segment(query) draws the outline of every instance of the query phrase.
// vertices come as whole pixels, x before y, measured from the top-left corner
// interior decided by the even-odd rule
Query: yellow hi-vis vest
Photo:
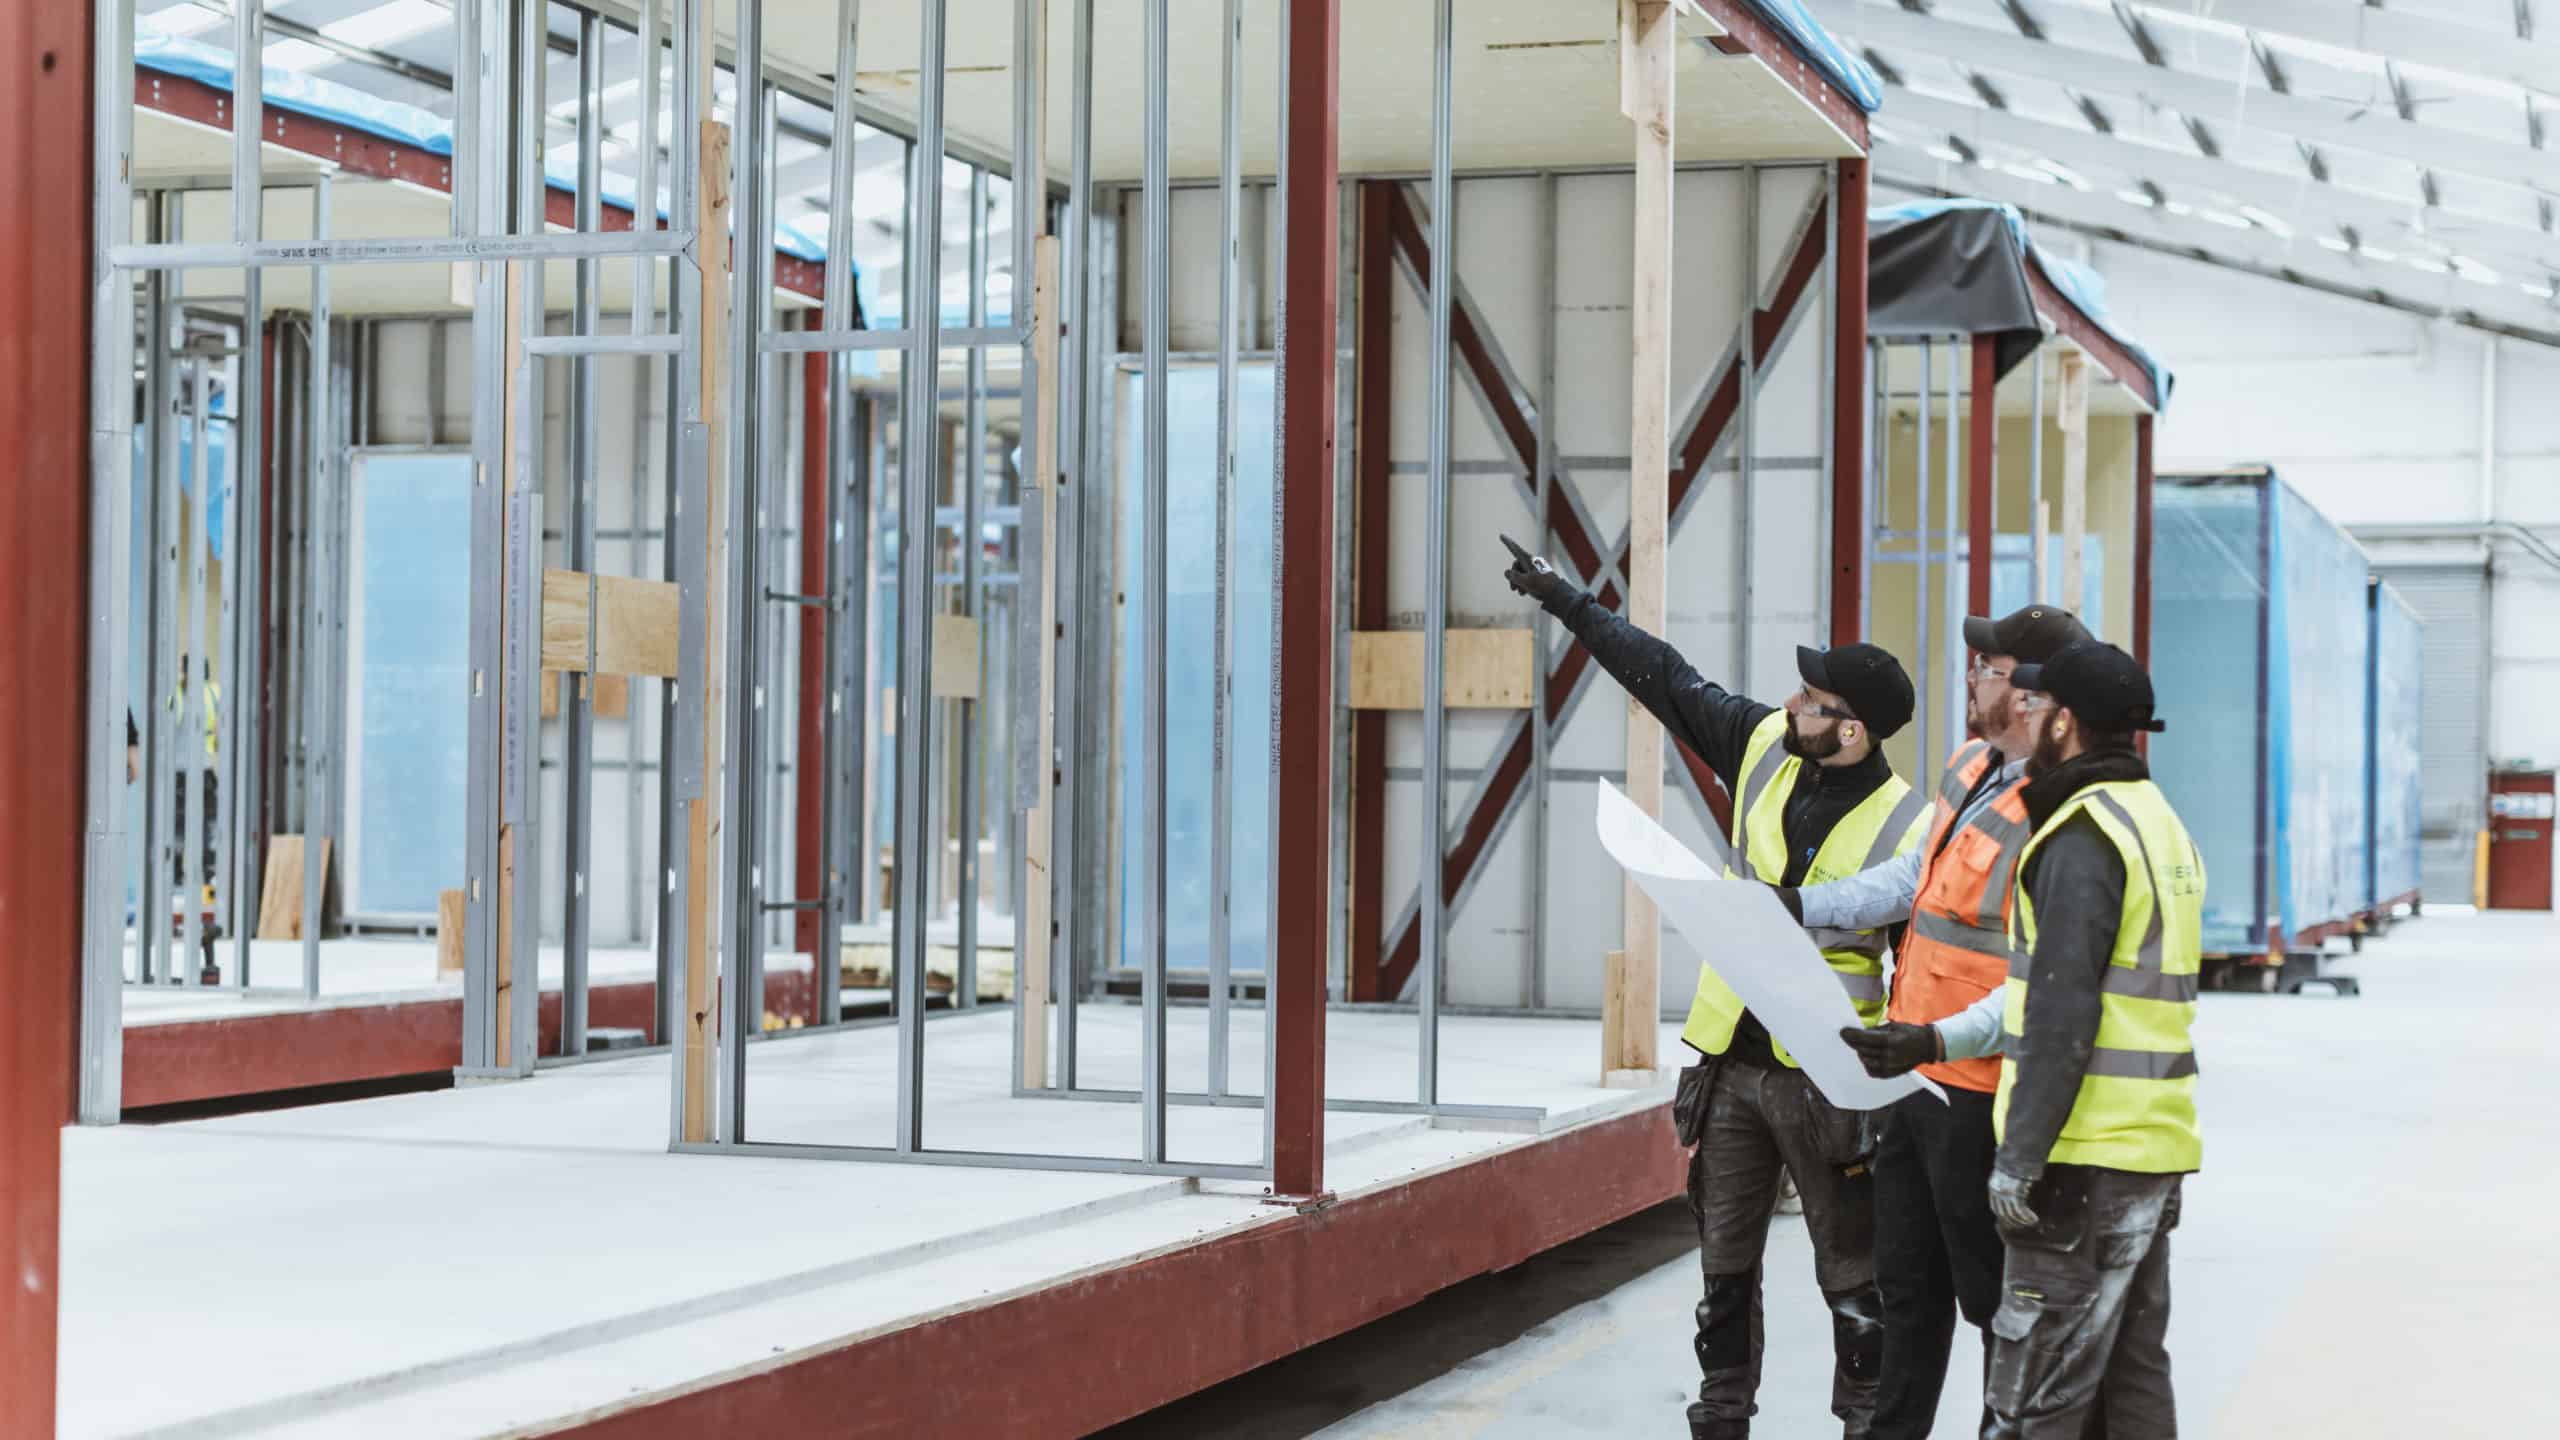
[[[1790,716],[1781,709],[1762,719],[1747,743],[1742,762],[1743,783],[1734,805],[1732,843],[1757,879],[1780,884],[1787,867],[1787,847],[1783,832],[1783,811],[1806,762],[1786,752],[1781,741]],[[1898,777],[1890,777],[1836,823],[1824,838],[1802,883],[1812,885],[1849,876],[1918,846],[1926,837],[1930,816],[1927,799]],[[1882,932],[1816,928],[1810,933],[1849,996],[1863,1025],[1874,1026],[1887,1007],[1882,965],[1885,942]],[[1703,1054],[1720,1054],[1728,1047],[1745,1004],[1711,967],[1703,966],[1681,1038]],[[1789,1066],[1796,1063],[1783,1047],[1772,1044],[1776,1057]]]
[[[2185,1173],[2200,1167],[2201,1140],[2194,1100],[2197,1066],[2190,1033],[2201,972],[2201,912],[2206,883],[2203,861],[2163,793],[2149,780],[2104,782],[2082,789],[2030,837],[2017,870],[2022,878],[2039,846],[2073,815],[2087,814],[2119,851],[2126,871],[2123,908],[2102,992],[2102,1011],[2094,1050],[2073,1108],[2050,1153],[2049,1161],[2145,1173]],[[1995,1130],[2002,1135],[2017,1074],[2030,973],[2037,932],[2033,907],[2021,878],[2012,914],[2013,957],[2005,997],[2006,1048],[1995,1105]]]

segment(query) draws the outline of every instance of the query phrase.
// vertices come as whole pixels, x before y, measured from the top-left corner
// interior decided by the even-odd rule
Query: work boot
[[[1688,1406],[1687,1415],[1692,1440],[1749,1440],[1750,1424],[1748,1419],[1738,1420],[1719,1418],[1709,1414],[1703,1404],[1693,1403]]]

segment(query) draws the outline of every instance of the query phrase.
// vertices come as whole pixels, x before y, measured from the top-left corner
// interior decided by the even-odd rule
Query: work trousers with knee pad
[[[1873,1408],[1883,1326],[1874,1283],[1872,1199],[1864,1116],[1829,1104],[1798,1069],[1710,1057],[1697,1145],[1690,1166],[1689,1197],[1700,1228],[1704,1296],[1697,1310],[1696,1354],[1703,1374],[1698,1403],[1689,1409],[1693,1434],[1704,1440],[1741,1440],[1755,1412],[1762,1351],[1761,1263],[1782,1171],[1795,1176],[1814,1253],[1817,1282],[1831,1312],[1836,1356],[1831,1408],[1852,1440],[1866,1436]]]
[[[1984,1440],[2174,1440],[2176,1425],[2165,1335],[2170,1312],[2169,1235],[2179,1218],[2181,1176],[2144,1174],[2073,1165],[2054,1165],[2029,1196],[2039,1222],[2030,1229],[2001,1228],[2008,1249],[2001,1300],[1993,1318]]]

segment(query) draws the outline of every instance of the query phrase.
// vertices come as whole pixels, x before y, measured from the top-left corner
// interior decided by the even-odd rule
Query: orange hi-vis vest
[[[1948,833],[1965,801],[1993,763],[1996,751],[1977,739],[1959,748],[1949,759],[1941,779],[1908,929],[1897,954],[1887,1015],[1893,1021],[1928,1024],[1958,1014],[2007,982],[2011,966],[2009,915],[2017,866],[2033,829],[2026,812],[2022,781],[2014,781],[1974,813],[1950,839]],[[2001,1067],[1997,1056],[1922,1065],[1921,1073],[1941,1084],[1987,1094],[1997,1091]]]

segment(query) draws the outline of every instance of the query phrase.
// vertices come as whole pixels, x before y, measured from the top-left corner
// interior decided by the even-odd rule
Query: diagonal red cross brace
[[[1531,769],[1533,736],[1524,726],[1497,759],[1488,782],[1442,862],[1443,896],[1453,902],[1497,835],[1502,819]],[[1827,202],[1818,202],[1807,224],[1800,229],[1770,304],[1754,312],[1749,341],[1754,362],[1766,362],[1810,287],[1828,245]],[[1674,455],[1669,480],[1668,506],[1676,518],[1739,407],[1742,366],[1729,366]],[[1524,465],[1536,465],[1535,433],[1501,382],[1481,334],[1453,306],[1452,349],[1474,375],[1493,410],[1499,428]],[[1549,723],[1558,722],[1591,674],[1591,655],[1581,644],[1568,644],[1549,675],[1546,696]],[[1577,567],[1586,575],[1598,573],[1598,550],[1556,485],[1551,487],[1548,523]],[[1354,993],[1357,999],[1399,996],[1419,959],[1419,926],[1408,918],[1382,960],[1375,997]],[[1685,745],[1674,746],[1722,827],[1729,824],[1729,799],[1711,771]],[[1399,194],[1391,201],[1396,239],[1427,284],[1430,272],[1419,230]],[[1621,599],[1613,582],[1602,582],[1597,602],[1614,610]],[[1632,559],[1623,547],[1615,559],[1620,574]]]

